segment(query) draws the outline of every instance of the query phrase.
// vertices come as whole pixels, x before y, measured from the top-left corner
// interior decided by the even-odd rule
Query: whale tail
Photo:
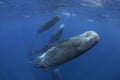
[[[52,80],[60,80],[60,70],[58,69],[54,69],[53,72],[52,76]]]

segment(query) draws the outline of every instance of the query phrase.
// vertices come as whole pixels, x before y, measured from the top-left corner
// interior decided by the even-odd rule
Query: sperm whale
[[[36,67],[44,69],[49,69],[60,65],[70,61],[81,55],[89,50],[95,46],[99,41],[99,35],[94,31],[87,31],[85,32],[80,35],[68,38],[60,41],[55,45],[49,49],[41,55],[37,56],[34,61],[33,64]]]
[[[60,19],[60,16],[58,15],[56,16],[55,16],[46,23],[40,27],[37,31],[37,36],[40,32],[41,33],[49,29],[55,25]]]
[[[53,46],[57,44],[61,37],[63,33],[64,29],[64,24],[61,24],[59,28],[56,30],[55,31],[50,38],[47,45],[45,45],[42,49],[36,50],[30,49],[29,54],[30,55],[32,55],[34,53],[43,53]]]

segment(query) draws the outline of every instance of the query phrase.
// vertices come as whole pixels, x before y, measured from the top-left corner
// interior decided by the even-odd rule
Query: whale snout
[[[81,35],[81,36],[83,40],[83,41],[87,43],[88,42],[92,44],[93,43],[95,43],[99,41],[99,35],[94,31],[89,31],[84,33]]]
[[[82,33],[84,34],[80,36],[83,36],[83,39],[92,40],[90,39],[99,40],[99,35],[94,31],[89,31],[84,33]]]
[[[98,43],[99,39],[99,35],[94,31],[89,31],[85,32],[81,35],[80,36],[82,40],[82,42],[81,42],[83,47],[81,48],[87,49],[85,50],[89,49]],[[80,43],[80,45],[81,45],[81,44]]]

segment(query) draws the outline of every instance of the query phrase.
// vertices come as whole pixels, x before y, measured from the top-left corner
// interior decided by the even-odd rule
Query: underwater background
[[[43,70],[35,67],[31,64],[27,63],[30,61],[34,61],[33,60],[37,54],[33,55],[34,56],[29,56],[29,48],[31,47],[34,49],[39,49],[43,47],[46,45],[51,35],[60,25],[60,24],[64,24],[65,25],[65,29],[61,39],[63,39],[74,36],[79,35],[86,31],[93,30],[97,32],[100,36],[100,40],[98,44],[93,48],[84,54],[69,62],[64,64],[57,67],[60,71],[60,80],[120,80],[120,0],[0,0],[0,80],[53,80],[52,75],[53,69],[47,70]],[[36,38],[36,32],[40,27],[54,16],[57,16],[55,15],[60,15],[61,17],[59,22],[52,28],[51,29],[40,34],[38,38]]]

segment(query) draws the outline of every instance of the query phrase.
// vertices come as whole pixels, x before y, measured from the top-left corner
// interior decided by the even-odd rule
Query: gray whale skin
[[[34,62],[34,66],[39,67],[37,68],[49,69],[60,65],[72,60],[73,59],[79,56],[87,51],[97,44],[99,40],[99,35],[94,31],[87,31],[83,33],[83,34],[69,38],[62,40],[59,42],[54,46],[49,49],[41,55],[36,57]]]

